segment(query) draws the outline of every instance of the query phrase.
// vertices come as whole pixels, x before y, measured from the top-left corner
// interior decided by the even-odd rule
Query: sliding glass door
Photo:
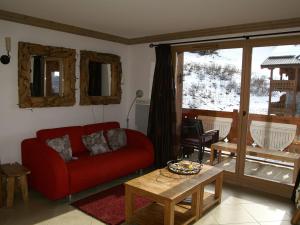
[[[259,189],[272,186],[273,193],[279,193],[284,196],[290,191],[297,175],[300,161],[300,135],[299,131],[300,119],[300,36],[239,41],[174,47],[174,52],[181,56],[181,70],[177,70],[177,86],[179,103],[182,108],[182,117],[193,117],[201,120],[205,131],[213,129],[218,129],[220,134],[219,142],[206,149],[203,162],[224,169],[226,173],[225,179],[246,186],[253,183]]]
[[[248,129],[245,168],[244,174],[256,178],[287,184],[294,184],[299,169],[298,162],[300,158],[300,148],[299,131],[296,126],[300,123],[300,78],[300,45],[278,45],[276,46],[267,46],[253,47],[252,50],[250,92],[249,118],[247,123]]]

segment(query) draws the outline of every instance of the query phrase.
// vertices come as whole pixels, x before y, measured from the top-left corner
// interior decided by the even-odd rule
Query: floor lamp
[[[135,97],[132,102],[128,112],[126,120],[127,126],[128,129],[129,127],[129,115],[133,106],[133,105],[135,102],[137,98],[139,98],[143,97],[143,91],[141,90],[137,90],[136,93]]]

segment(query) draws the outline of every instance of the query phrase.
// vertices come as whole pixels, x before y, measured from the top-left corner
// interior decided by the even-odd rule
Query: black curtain
[[[175,80],[173,70],[171,49],[170,45],[165,45],[163,44],[156,47],[156,63],[153,82],[150,107],[149,111],[148,130],[148,136],[152,142],[154,146],[155,154],[155,161],[156,167],[160,168],[166,166],[167,161],[176,158],[175,154],[176,130],[176,120],[175,97]]]
[[[102,64],[98,62],[93,61],[89,61],[89,80],[88,95],[91,96],[101,96],[102,94],[101,86],[102,72]]]
[[[36,97],[40,97],[44,96],[43,92],[44,88],[44,70],[43,61],[44,63],[42,56],[33,56],[33,80],[31,88],[31,96]]]

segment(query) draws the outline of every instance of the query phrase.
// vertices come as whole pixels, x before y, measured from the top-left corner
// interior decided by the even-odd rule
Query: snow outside
[[[228,49],[201,51],[191,53],[186,51],[184,54],[184,65],[183,88],[183,108],[190,108],[231,112],[235,109],[239,110],[240,98],[241,73],[242,61],[242,48],[236,48],[234,49]],[[287,46],[261,47],[253,48],[252,59],[250,93],[250,102],[249,109],[250,113],[261,114],[267,114],[268,110],[270,69],[261,69],[260,65],[270,56],[288,55],[299,54],[300,46],[286,45]],[[272,92],[272,102],[279,101],[280,96],[289,93],[279,92]],[[279,79],[279,69],[275,69],[273,79]],[[282,79],[288,79],[284,75]]]

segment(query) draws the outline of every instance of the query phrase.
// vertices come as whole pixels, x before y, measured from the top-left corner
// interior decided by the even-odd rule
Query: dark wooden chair
[[[184,155],[188,155],[194,152],[195,149],[199,150],[198,151],[198,160],[201,164],[203,159],[204,149],[205,147],[210,148],[211,144],[218,142],[219,138],[219,130],[212,130],[204,132],[202,121],[194,118],[185,118],[182,120],[181,139],[181,146],[182,152]]]

